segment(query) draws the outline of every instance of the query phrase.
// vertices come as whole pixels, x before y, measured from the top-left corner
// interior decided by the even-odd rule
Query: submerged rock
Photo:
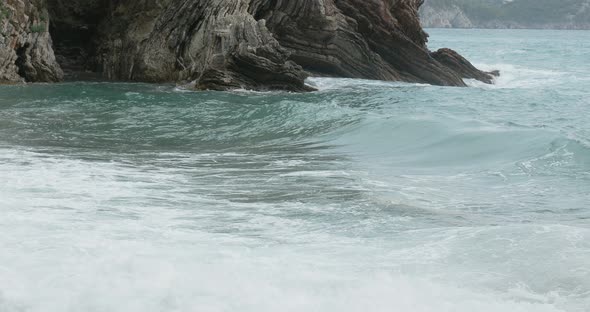
[[[57,23],[52,29],[60,62],[67,71],[72,69],[98,72],[104,79],[153,82],[194,81],[197,88],[219,90],[240,88],[253,89],[276,89],[294,91],[314,90],[303,83],[308,75],[373,79],[427,83],[448,86],[464,86],[463,78],[475,78],[490,84],[490,75],[480,71],[454,52],[452,59],[437,52],[431,54],[426,45],[428,36],[419,25],[418,10],[423,0],[141,0],[71,0],[65,6],[61,0],[46,0],[51,17]],[[61,78],[57,74],[52,77],[30,75],[29,81],[53,81]],[[55,63],[50,39],[47,34],[45,42],[49,42],[46,59]]]

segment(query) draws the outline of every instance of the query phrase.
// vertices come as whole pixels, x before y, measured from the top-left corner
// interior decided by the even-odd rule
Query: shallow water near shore
[[[584,312],[590,307],[590,69],[590,31],[475,30],[431,30],[431,49],[451,46],[483,69],[501,69],[502,75],[493,87],[469,80],[470,89],[348,79],[313,78],[308,82],[321,90],[310,94],[249,92],[192,92],[170,85],[86,82],[0,87],[0,312],[121,311],[471,311]]]

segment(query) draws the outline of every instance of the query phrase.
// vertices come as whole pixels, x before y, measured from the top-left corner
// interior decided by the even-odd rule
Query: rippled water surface
[[[482,68],[502,70],[502,76],[493,87],[470,81],[471,88],[453,88],[411,84],[326,78],[309,80],[321,90],[308,94],[237,92],[192,92],[170,85],[111,83],[67,83],[51,85],[0,86],[0,312],[114,311],[470,311],[590,311],[590,31],[521,31],[431,30],[431,48],[446,46],[457,49]]]

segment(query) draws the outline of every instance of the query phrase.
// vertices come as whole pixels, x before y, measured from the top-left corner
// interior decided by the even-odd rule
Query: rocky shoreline
[[[457,53],[448,49],[432,52],[426,46],[428,36],[421,27],[418,12],[423,0],[143,0],[6,0],[0,10],[0,83],[52,82],[89,76],[119,81],[164,82],[193,81],[196,89],[223,90],[239,88],[265,90],[312,91],[304,82],[309,75],[415,82],[447,86],[465,86],[462,78],[474,78],[488,83],[492,82],[493,74],[480,71]]]

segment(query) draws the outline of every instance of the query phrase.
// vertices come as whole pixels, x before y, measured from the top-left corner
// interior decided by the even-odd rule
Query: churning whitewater
[[[501,69],[502,75],[493,86],[470,81],[468,88],[323,78],[308,80],[321,91],[307,94],[236,92],[191,92],[175,86],[119,83],[68,83],[0,87],[0,312],[124,311],[129,312],[168,311],[438,311],[585,312],[590,306],[590,105],[588,94],[590,83],[590,32],[550,31],[433,30],[432,48],[450,45],[486,69]]]

